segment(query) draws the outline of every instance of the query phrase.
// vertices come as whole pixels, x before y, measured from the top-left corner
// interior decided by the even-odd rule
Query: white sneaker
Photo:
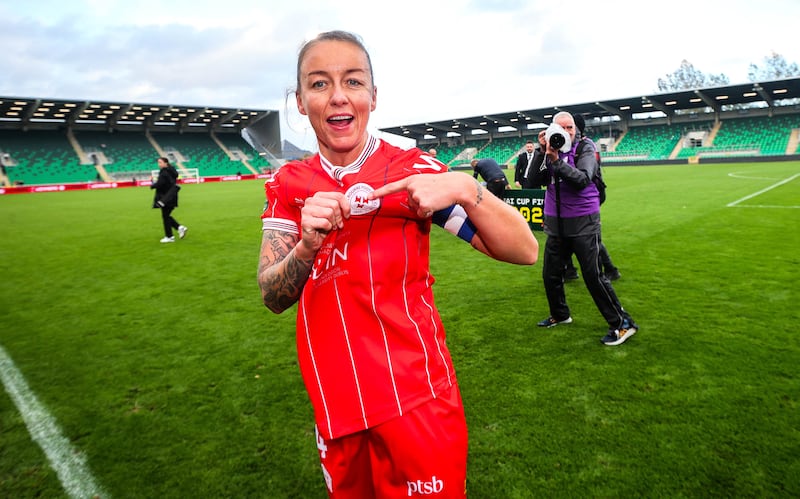
[[[181,239],[183,239],[188,229],[187,227],[180,225],[178,229],[179,237]]]
[[[165,237],[160,240],[161,243],[171,243],[175,242],[175,240],[174,236],[172,237]]]

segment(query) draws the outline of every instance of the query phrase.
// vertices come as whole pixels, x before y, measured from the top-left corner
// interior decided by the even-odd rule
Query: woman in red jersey
[[[360,39],[351,33],[334,31],[321,34],[303,46],[298,56],[296,100],[299,111],[308,117],[318,141],[319,155],[286,164],[265,185],[267,203],[264,213],[258,279],[265,307],[278,314],[297,303],[297,344],[300,369],[315,413],[317,444],[329,497],[352,498],[415,496],[464,497],[466,488],[467,433],[464,412],[442,322],[434,303],[429,265],[429,235],[433,223],[453,233],[494,259],[529,266],[537,261],[539,245],[519,212],[487,192],[468,174],[447,171],[445,165],[416,148],[404,150],[376,138],[367,131],[368,120],[378,101],[370,57]]]

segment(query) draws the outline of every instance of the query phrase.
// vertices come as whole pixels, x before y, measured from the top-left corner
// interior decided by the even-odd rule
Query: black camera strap
[[[552,176],[554,184],[555,190],[555,200],[556,210],[558,229],[558,234],[559,240],[563,240],[563,222],[561,217],[560,202],[560,180],[553,168]]]

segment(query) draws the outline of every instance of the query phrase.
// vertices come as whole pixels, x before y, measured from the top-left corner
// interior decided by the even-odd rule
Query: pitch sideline
[[[755,197],[789,182],[800,176],[800,173],[797,173],[789,177],[767,187],[737,200],[727,204],[726,207],[736,207],[740,203]],[[800,206],[773,206],[751,205],[739,206],[742,207],[773,208],[800,208]]]
[[[38,400],[27,384],[23,376],[7,353],[0,344],[0,378],[10,396],[23,418],[31,436],[44,452],[60,480],[65,491],[72,498],[110,497],[96,483],[87,465],[84,455],[72,447],[68,439],[63,436],[56,421]]]

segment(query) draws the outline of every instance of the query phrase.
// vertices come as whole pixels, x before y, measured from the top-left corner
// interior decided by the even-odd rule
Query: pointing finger
[[[387,195],[403,191],[407,189],[409,181],[409,177],[407,177],[402,179],[385,185],[375,190],[370,194],[369,199],[372,200],[383,197]]]

